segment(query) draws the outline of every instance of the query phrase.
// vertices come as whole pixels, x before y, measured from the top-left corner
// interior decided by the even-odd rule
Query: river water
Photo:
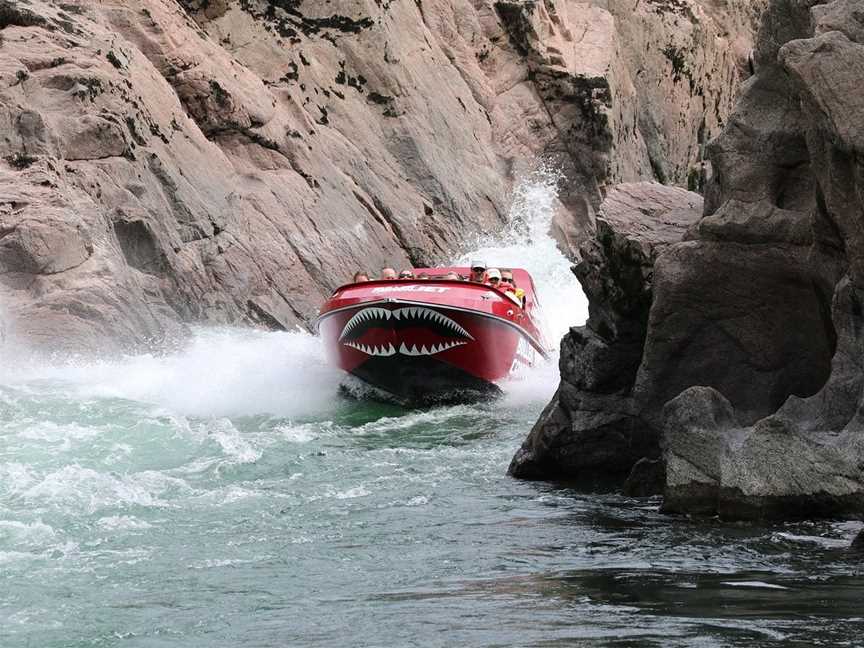
[[[319,342],[309,334],[204,329],[183,350],[167,356],[141,356],[103,361],[39,361],[8,352],[0,369],[0,647],[427,646],[864,646],[864,568],[845,550],[861,523],[822,522],[760,527],[659,515],[657,501],[580,493],[548,484],[518,482],[505,476],[507,464],[557,385],[554,363],[509,384],[501,401],[414,411],[340,397],[339,374],[325,365]],[[526,265],[537,280],[553,340],[585,316],[585,302],[555,246],[546,236],[555,177],[537,175],[514,196],[512,230],[466,247],[466,255],[508,265]]]

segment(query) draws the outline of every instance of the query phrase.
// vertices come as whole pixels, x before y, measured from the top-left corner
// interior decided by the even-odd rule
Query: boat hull
[[[500,394],[501,390],[495,383],[479,378],[456,366],[431,357],[418,357],[394,359],[377,357],[369,359],[355,367],[350,373],[375,389],[371,394],[383,400],[395,402],[407,406],[418,406],[459,402],[468,402]],[[371,393],[361,389],[360,395]]]
[[[527,330],[517,323],[517,309],[505,296],[482,294],[490,292],[481,286],[463,286],[456,286],[468,295],[461,305],[454,304],[461,292],[448,296],[451,303],[445,303],[441,293],[412,294],[413,299],[377,296],[373,293],[357,296],[353,303],[335,303],[319,317],[319,331],[330,362],[401,403],[420,404],[468,400],[501,392],[496,383],[505,379],[520,367],[531,365],[540,346]]]

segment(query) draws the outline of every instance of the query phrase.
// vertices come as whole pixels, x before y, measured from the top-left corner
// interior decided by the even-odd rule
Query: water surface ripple
[[[0,648],[139,647],[143,648],[411,646],[471,647],[514,646],[860,646],[864,620],[864,580],[860,563],[845,550],[861,523],[825,522],[762,527],[662,516],[657,501],[588,494],[506,478],[506,466],[557,386],[555,362],[509,384],[501,401],[413,411],[338,397],[339,375],[324,364],[319,342],[307,334],[205,329],[180,351],[167,356],[146,355],[105,361],[44,362],[0,348]],[[466,246],[466,257],[528,267],[538,284],[552,341],[585,317],[586,302],[548,232],[555,205],[556,175],[542,170],[516,189],[509,230]]]
[[[858,523],[817,523],[762,527],[660,516],[656,501],[579,493],[545,484],[519,482],[504,476],[508,462],[543,405],[531,383],[512,385],[503,401],[408,412],[386,406],[339,399],[332,388],[323,399],[315,395],[336,377],[324,366],[314,341],[303,334],[203,333],[184,356],[171,359],[140,358],[111,365],[66,368],[6,379],[0,391],[0,643],[5,648],[79,646],[570,646],[574,645],[663,646],[858,645],[864,617],[864,584],[859,563],[844,553]],[[240,392],[228,373],[209,372],[204,385],[209,403],[184,381],[181,368],[199,366],[204,348],[233,352],[252,366],[288,347],[304,362],[304,390],[285,356],[283,380],[269,383],[269,393]],[[280,403],[282,414],[242,414],[244,393],[253,412],[265,403]],[[197,408],[226,410],[223,416],[196,416]],[[183,389],[189,398],[184,408],[176,400]],[[260,375],[252,385],[265,389]]]

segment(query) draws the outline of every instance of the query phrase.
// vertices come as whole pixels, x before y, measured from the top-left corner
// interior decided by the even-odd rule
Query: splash
[[[558,343],[571,327],[584,323],[588,314],[588,302],[571,269],[571,262],[561,251],[550,233],[555,210],[558,205],[557,194],[562,175],[552,167],[541,164],[522,179],[516,186],[509,214],[508,225],[499,232],[489,234],[470,242],[469,251],[456,260],[459,265],[467,265],[473,259],[482,259],[491,267],[522,267],[532,275],[540,305],[540,324],[546,339],[553,349],[552,358],[547,362],[540,362],[527,373],[513,378],[503,385],[507,406],[520,407],[548,401],[559,382],[558,361]]]
[[[501,230],[471,241],[466,248],[466,252],[457,259],[457,264],[466,265],[474,258],[482,259],[491,267],[522,267],[532,275],[542,309],[542,321],[547,339],[554,347],[570,327],[584,323],[588,313],[587,300],[570,268],[572,264],[562,252],[550,234],[553,218],[558,205],[557,194],[562,175],[552,167],[540,165],[524,177],[515,187],[507,226]]]
[[[41,392],[55,385],[67,395],[79,399],[120,399],[155,404],[175,414],[213,418],[261,414],[294,417],[312,416],[331,409],[338,385],[340,373],[326,364],[319,340],[306,332],[268,332],[246,329],[202,329],[197,330],[190,344],[180,352],[168,355],[143,354],[106,361],[75,361],[62,364],[44,364],[32,360],[26,364],[8,365],[0,370],[0,386],[38,385]]]
[[[116,399],[156,405],[175,415],[217,419],[236,416],[273,415],[296,419],[318,416],[335,410],[343,374],[327,365],[319,339],[305,332],[267,332],[245,329],[200,328],[185,349],[168,355],[147,354],[106,360],[69,360],[59,363],[12,356],[8,347],[0,363],[0,411],[11,396],[3,387],[37,388],[42,395],[52,391],[70,400]],[[516,184],[508,224],[503,230],[468,242],[458,263],[465,264],[478,256],[493,265],[523,267],[533,275],[542,309],[546,338],[554,349],[567,328],[585,319],[588,305],[566,259],[549,233],[555,211],[560,174],[543,165]],[[504,385],[509,400],[516,405],[547,401],[557,383],[557,361],[535,367],[529,375]],[[253,456],[253,450],[231,447],[241,458]]]

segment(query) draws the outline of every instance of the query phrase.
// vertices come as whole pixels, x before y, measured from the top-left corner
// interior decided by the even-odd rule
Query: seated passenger
[[[523,288],[518,288],[511,269],[501,269],[502,282],[509,281],[509,283],[512,287],[512,291],[519,299],[520,303],[524,308],[525,302],[525,292]]]
[[[477,260],[471,261],[471,273],[468,280],[477,283],[485,283],[487,278],[486,275],[486,266],[485,262]]]
[[[382,269],[380,277],[381,280],[393,280],[397,279],[397,275],[395,269],[388,267]]]
[[[449,280],[461,280],[461,277],[454,271],[449,271],[449,272],[445,274],[443,278]]]
[[[417,277],[417,279],[422,280],[428,280],[431,278],[429,274],[425,272],[421,272]]]
[[[357,271],[352,278],[354,283],[366,282],[370,280],[368,274],[364,271]]]
[[[399,279],[415,279],[413,271],[407,269],[405,270],[400,271],[399,275]]]
[[[524,301],[522,297],[519,293],[521,291],[524,295],[524,292],[517,288],[509,281],[502,278],[498,285],[498,287],[505,295],[522,308],[524,308]]]
[[[499,270],[495,268],[491,268],[486,271],[486,283],[495,288],[499,288],[499,283],[501,280],[501,274]]]

